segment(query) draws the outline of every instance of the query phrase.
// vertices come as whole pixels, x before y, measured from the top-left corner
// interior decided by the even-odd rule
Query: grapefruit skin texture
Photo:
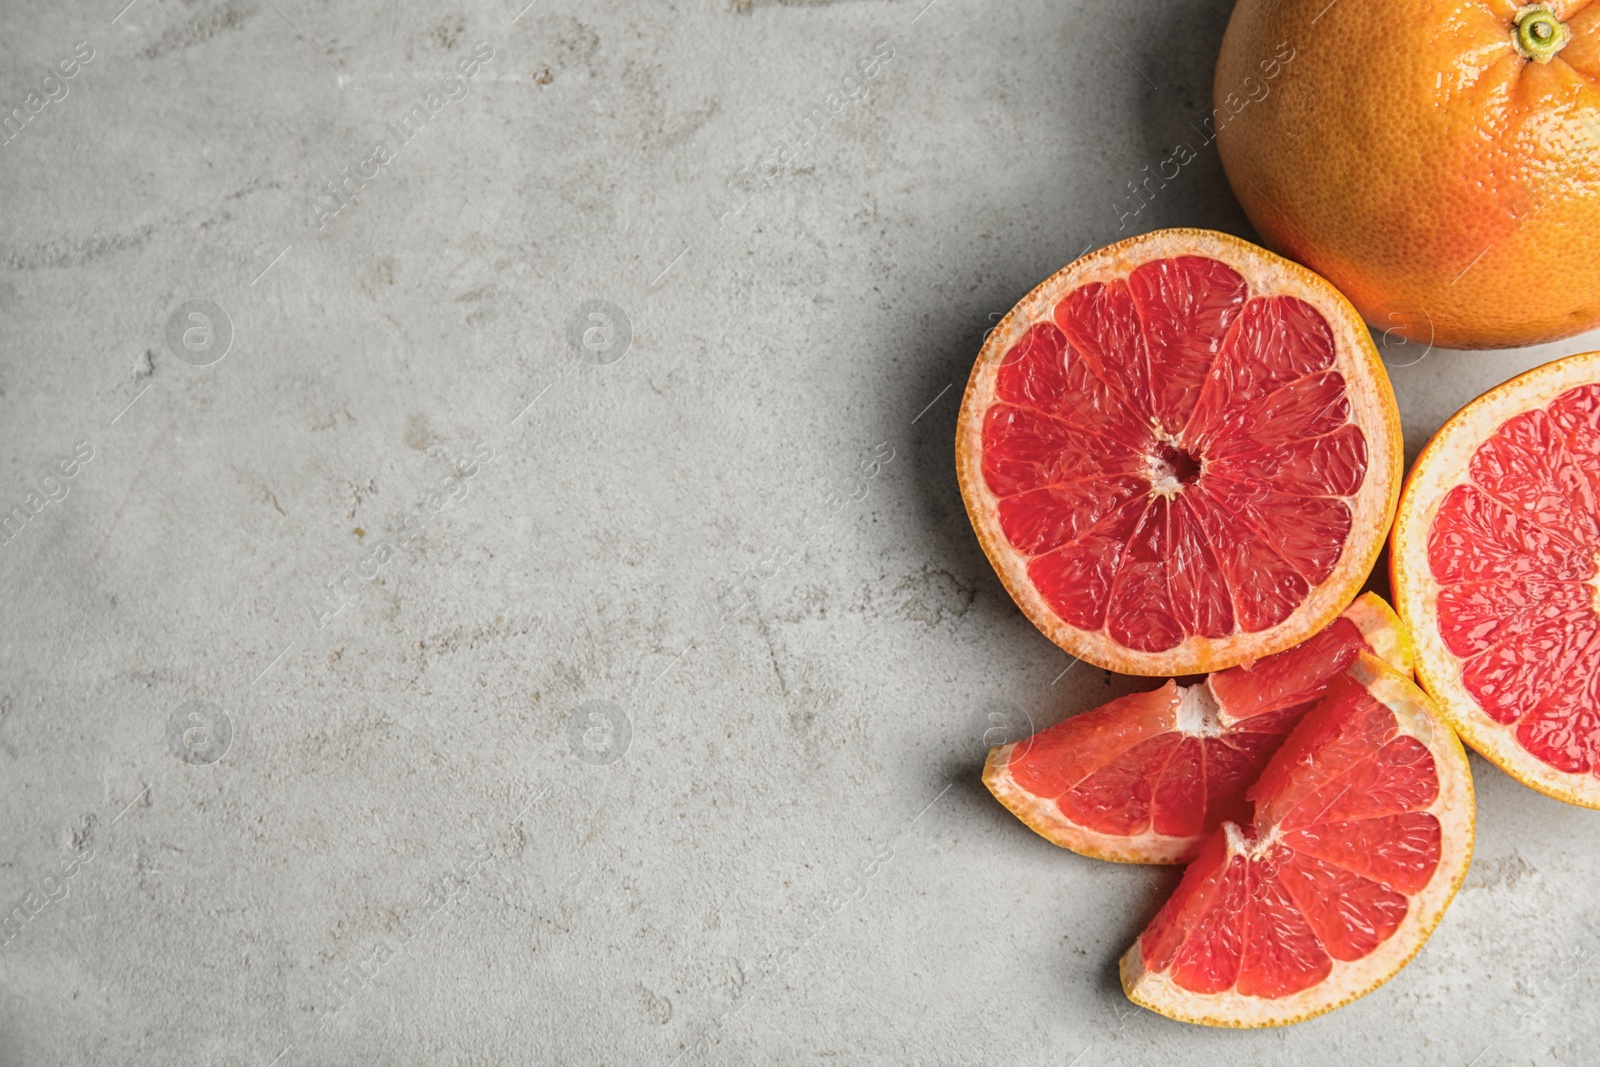
[[[1252,995],[1234,986],[1209,992],[1184,987],[1167,971],[1152,970],[1147,964],[1142,945],[1166,920],[1165,908],[1120,960],[1120,974],[1125,993],[1133,1002],[1175,1020],[1216,1027],[1257,1028],[1290,1025],[1327,1013],[1375,990],[1409,963],[1438,925],[1469,869],[1475,834],[1475,801],[1470,769],[1461,743],[1423,691],[1375,657],[1363,652],[1345,677],[1394,714],[1398,737],[1428,750],[1437,778],[1437,792],[1423,810],[1435,818],[1439,826],[1437,862],[1424,886],[1401,890],[1406,898],[1403,912],[1390,911],[1394,921],[1387,934],[1363,955],[1347,952],[1334,958],[1321,981],[1280,995]],[[1324,730],[1328,720],[1317,721],[1325,705],[1312,711],[1280,750],[1252,792],[1258,819],[1307,768],[1295,765],[1306,755],[1300,743],[1308,731]],[[1174,895],[1183,894],[1194,876],[1206,873],[1207,866],[1248,854],[1252,844],[1235,826],[1226,823],[1210,840]],[[1262,795],[1262,786],[1270,782],[1274,790]],[[1343,804],[1348,794],[1333,801]]]
[[[1397,611],[1411,635],[1415,652],[1417,678],[1467,744],[1516,780],[1551,797],[1579,806],[1600,809],[1600,778],[1592,771],[1566,773],[1532,754],[1518,739],[1515,723],[1506,726],[1489,715],[1467,687],[1463,673],[1464,661],[1450,650],[1441,636],[1438,603],[1441,588],[1429,563],[1429,540],[1434,521],[1451,490],[1468,480],[1472,461],[1480,446],[1508,421],[1524,413],[1543,409],[1573,390],[1600,384],[1600,351],[1566,357],[1538,367],[1485,393],[1448,420],[1419,455],[1406,484],[1393,533],[1390,566]],[[1600,579],[1591,577],[1587,583],[1593,612],[1600,616]],[[1581,461],[1591,480],[1596,482],[1597,456],[1587,456]],[[1544,676],[1540,681],[1546,689],[1559,679]],[[1589,714],[1600,715],[1591,697]],[[1554,585],[1534,580],[1529,587]]]
[[[1207,835],[1200,828],[1183,835],[1161,832],[1152,809],[1171,762],[1135,779],[1129,764],[1137,746],[1177,741],[1174,716],[1180,705],[1179,688],[1173,680],[1157,690],[1129,695],[1073,717],[1030,738],[990,749],[982,777],[988,790],[1024,824],[1050,842],[1092,858],[1126,863],[1181,864],[1191,861]],[[1412,648],[1402,623],[1386,602],[1370,591],[1357,599],[1340,617],[1352,625],[1339,639],[1351,641],[1346,652],[1329,661],[1327,641],[1338,621],[1307,646],[1297,646],[1274,657],[1212,676],[1200,683],[1210,694],[1221,728],[1198,746],[1252,741],[1250,759],[1236,753],[1223,781],[1237,781],[1237,789],[1178,789],[1177,806],[1206,813],[1205,825],[1213,828],[1242,802],[1246,788],[1310,703],[1316,702],[1341,666],[1363,646],[1406,677],[1413,672]],[[1060,795],[1040,795],[1024,782],[1062,777],[1059,794],[1073,794],[1089,780],[1114,781],[1111,800],[1133,801],[1138,790],[1149,790],[1144,828],[1135,833],[1112,833],[1068,816]],[[1049,745],[1042,776],[1017,769],[1028,764],[1034,743]],[[1249,729],[1251,720],[1260,715],[1281,721],[1268,733]],[[1296,659],[1285,678],[1282,660]],[[1215,784],[1208,762],[1204,777]],[[1204,760],[1219,754],[1212,747]],[[1242,726],[1247,737],[1236,736]]]
[[[1563,338],[1600,325],[1600,18],[1600,5],[1583,0],[1554,0],[1548,5],[1572,35],[1548,63],[1524,59],[1515,45],[1517,2],[1472,0],[1447,5],[1430,0],[1393,0],[1380,6],[1309,0],[1240,0],[1233,12],[1215,69],[1213,126],[1225,171],[1244,210],[1269,246],[1311,267],[1338,285],[1373,326],[1421,343],[1454,348],[1512,347]]]
[[[971,373],[959,416],[956,446],[957,475],[967,513],[986,555],[1019,608],[1054,643],[1078,658],[1108,670],[1134,675],[1163,676],[1209,673],[1284,651],[1326,628],[1359,591],[1383,547],[1396,505],[1404,468],[1399,414],[1385,367],[1358,313],[1329,282],[1306,268],[1230,235],[1199,229],[1171,229],[1152,232],[1107,246],[1070,263],[1026,295],[988,335]],[[1335,356],[1330,370],[1342,378],[1349,419],[1364,436],[1365,464],[1363,480],[1349,501],[1349,529],[1326,573],[1281,620],[1254,630],[1238,625],[1216,637],[1190,631],[1175,646],[1143,651],[1113,637],[1109,622],[1097,629],[1072,625],[1049,603],[1030,574],[1030,556],[1012,544],[1005,529],[1004,500],[996,496],[985,474],[986,416],[1002,407],[998,384],[1009,357],[1058,317],[1068,295],[1124,282],[1136,268],[1159,260],[1186,257],[1210,259],[1245,279],[1250,300],[1281,301],[1311,309],[1324,325]],[[1277,523],[1273,536],[1294,536],[1300,524]],[[1266,483],[1236,483],[1244,493]],[[1199,485],[1208,478],[1203,454]],[[1106,373],[1127,373],[1123,368],[1112,367]],[[1068,359],[1079,359],[1075,346]]]

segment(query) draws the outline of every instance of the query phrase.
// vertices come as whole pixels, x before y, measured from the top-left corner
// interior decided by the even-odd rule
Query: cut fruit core
[[[1164,973],[1180,988],[1205,995],[1231,991],[1243,996],[1276,999],[1297,993],[1326,980],[1337,962],[1359,961],[1392,936],[1406,917],[1411,899],[1432,881],[1441,858],[1441,823],[1429,809],[1440,794],[1439,774],[1429,746],[1405,731],[1395,713],[1347,675],[1308,713],[1250,791],[1255,819],[1242,825],[1230,822],[1210,838],[1172,896],[1139,940],[1145,968]]]
[[[1566,391],[1546,406],[1508,418],[1473,454],[1466,481],[1447,492],[1428,531],[1428,565],[1440,588],[1436,602],[1439,635],[1449,652],[1461,660],[1461,685],[1492,720],[1513,729],[1518,743],[1540,761],[1562,772],[1600,774],[1600,385],[1586,385]]]
[[[1197,480],[1201,472],[1201,461],[1190,453],[1165,442],[1159,442],[1153,451],[1151,467],[1153,476],[1151,480],[1153,490],[1170,495]]]
[[[1050,609],[1073,628],[1104,632],[1124,647],[1151,654],[1174,648],[1189,638],[1261,632],[1283,623],[1335,570],[1352,529],[1352,502],[1368,472],[1367,440],[1354,420],[1330,325],[1315,307],[1294,296],[1253,295],[1243,276],[1219,260],[1187,254],[1142,263],[1123,277],[1073,288],[1055,304],[1049,320],[1033,323],[1005,355],[982,429],[983,479],[995,498],[1002,536],[1026,561],[1028,578]]]
[[[1221,707],[1208,684],[1203,683],[1186,687],[1177,687],[1178,700],[1175,729],[1185,737],[1205,739],[1223,736],[1228,731],[1221,719]]]

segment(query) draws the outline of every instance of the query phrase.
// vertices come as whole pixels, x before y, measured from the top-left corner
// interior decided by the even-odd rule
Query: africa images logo
[[[30,489],[20,504],[0,513],[0,545],[9,545],[32,518],[40,513],[50,504],[64,500],[70,491],[69,483],[94,456],[96,450],[88,440],[82,440],[75,445],[72,453],[59,459],[39,481],[37,489]]]
[[[469,82],[495,54],[494,48],[486,42],[479,42],[473,49],[471,57],[458,60],[455,71],[442,76],[437,87],[428,89],[420,102],[412,105],[397,122],[386,123],[386,128],[393,137],[397,146],[405,146],[418,136],[429,120],[441,113],[447,104],[464,98],[469,93]],[[328,180],[323,191],[312,203],[313,218],[319,230],[327,230],[328,222],[352,204],[356,195],[396,157],[396,148],[386,140],[378,140],[367,157],[340,169],[341,177],[337,182]]]
[[[1259,78],[1253,75],[1245,77],[1241,86],[1244,96],[1237,91],[1225,93],[1200,126],[1190,125],[1200,136],[1199,145],[1202,150],[1215,142],[1219,130],[1253,103],[1263,102],[1272,91],[1271,84],[1296,57],[1298,51],[1285,41],[1279,43],[1273,56],[1258,63]],[[1199,151],[1187,140],[1175,146],[1170,154],[1156,164],[1156,173],[1151,173],[1150,164],[1144,164],[1142,181],[1126,181],[1129,194],[1124,204],[1112,204],[1119,220],[1119,231],[1123,230],[1150,204],[1169,182],[1176,180],[1182,169],[1199,158]]]
[[[62,58],[54,69],[49,70],[41,77],[37,89],[29,91],[23,98],[22,104],[0,112],[0,145],[10,145],[49,104],[65,99],[70,90],[67,82],[95,57],[95,50],[86,40],[77,44],[72,55]]]

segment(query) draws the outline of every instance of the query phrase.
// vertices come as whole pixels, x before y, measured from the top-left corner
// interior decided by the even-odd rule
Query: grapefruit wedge
[[[1586,353],[1543,365],[1490,391],[1453,416],[1422,451],[1408,481],[1394,533],[1390,564],[1398,609],[1416,641],[1419,679],[1467,743],[1514,778],[1555,798],[1600,809],[1600,353]]]
[[[1019,607],[1049,638],[1073,655],[1106,669],[1138,675],[1183,675],[1219,670],[1285,650],[1325,628],[1359,590],[1382,548],[1398,497],[1402,458],[1399,416],[1386,373],[1358,312],[1322,277],[1247,242],[1212,231],[1173,228],[1129,239],[1080,258],[1031,291],[990,333],[973,368],[959,418],[955,458],[965,505],[983,549]]]
[[[1234,667],[1186,687],[1170,681],[1155,691],[1132,694],[1066,720],[1031,737],[990,750],[982,778],[990,791],[1028,826],[1053,843],[1095,858],[1138,863],[1184,863],[1194,858],[1206,836],[1225,820],[1248,821],[1247,790],[1290,731],[1362,651],[1374,652],[1405,675],[1411,672],[1411,649],[1397,617],[1385,602],[1371,592],[1357,599],[1336,621],[1306,642],[1246,667]]]
[[[1468,869],[1474,834],[1474,793],[1464,749],[1424,693],[1373,655],[1362,653],[1291,733],[1249,792],[1255,815],[1243,824],[1227,822],[1209,837],[1175,891],[1120,962],[1123,987],[1133,1002],[1180,1021],[1230,1027],[1282,1026],[1321,1014],[1374,990],[1411,960],[1438,923]]]

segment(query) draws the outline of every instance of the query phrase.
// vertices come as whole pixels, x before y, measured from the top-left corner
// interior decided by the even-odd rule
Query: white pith
[[[1151,456],[1150,495],[1171,498],[1181,491],[1182,485],[1170,472],[1162,462]]]
[[[1227,850],[1230,857],[1238,855],[1251,860],[1260,859],[1281,840],[1281,834],[1276,826],[1269,827],[1266,833],[1255,839],[1250,838],[1243,829],[1231,821],[1223,821],[1222,826],[1227,844]]]
[[[1218,737],[1227,732],[1220,718],[1221,706],[1211,689],[1208,679],[1196,685],[1178,688],[1179,699],[1176,716],[1176,730],[1186,736],[1205,739]]]

